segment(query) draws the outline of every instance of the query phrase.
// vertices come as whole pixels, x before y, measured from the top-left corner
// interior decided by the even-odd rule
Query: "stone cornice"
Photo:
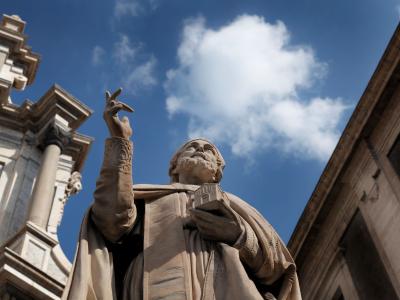
[[[75,132],[72,136],[72,140],[68,146],[65,150],[65,155],[70,155],[73,159],[75,161],[74,166],[72,171],[79,171],[81,170],[86,159],[86,157],[89,152],[92,143],[94,139],[91,137]]]
[[[23,33],[26,23],[20,19],[17,19],[12,16],[4,15],[0,25],[0,38],[3,38],[13,45],[14,50],[13,53],[14,58],[13,58],[16,62],[20,61],[26,68],[24,73],[28,80],[28,85],[33,82],[40,62],[40,56],[36,53],[32,52],[30,48],[26,44],[27,36]],[[7,23],[15,26],[15,29],[11,29],[7,27]]]
[[[68,122],[69,126],[72,130],[76,130],[91,114],[93,111],[77,99],[68,93],[58,85],[54,84],[35,104],[31,100],[27,100],[20,106],[11,103],[5,104],[0,107],[0,120],[1,124],[16,130],[24,132],[29,130],[35,133],[39,131],[51,120],[53,116],[57,114],[64,118]]]
[[[375,122],[374,113],[382,104],[387,102],[399,81],[400,67],[400,26],[398,26],[385,51],[378,65],[350,119],[312,194],[289,241],[288,246],[295,259],[298,255],[306,239],[313,239],[309,235],[311,229],[332,188],[336,182],[340,174],[344,168],[357,144],[366,135],[372,126],[369,123]]]
[[[27,99],[20,107],[10,102],[0,106],[0,123],[1,125],[23,133],[30,132],[38,136],[45,127],[51,122],[55,115],[58,115],[68,122],[68,126],[73,133],[71,142],[65,150],[65,154],[71,155],[75,162],[74,170],[79,171],[87,154],[93,139],[87,136],[75,132],[85,120],[92,114],[92,110],[59,86],[55,84],[35,103]]]

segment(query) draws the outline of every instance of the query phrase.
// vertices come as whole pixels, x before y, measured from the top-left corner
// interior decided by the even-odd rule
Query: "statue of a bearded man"
[[[63,298],[72,300],[95,299],[121,299],[125,300],[152,299],[218,300],[281,299],[296,300],[301,299],[295,267],[292,259],[284,244],[269,223],[251,206],[232,194],[222,191],[219,186],[225,164],[223,157],[214,144],[204,139],[191,140],[182,146],[172,158],[169,171],[171,185],[132,185],[132,130],[127,117],[119,119],[117,114],[119,110],[133,111],[130,107],[117,99],[121,89],[113,94],[107,93],[104,115],[111,137],[106,140],[104,159],[94,195],[94,201],[83,220],[78,248],[73,267]]]

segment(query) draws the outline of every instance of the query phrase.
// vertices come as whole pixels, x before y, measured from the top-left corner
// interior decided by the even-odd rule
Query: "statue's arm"
[[[127,139],[116,137],[111,137],[106,140],[104,158],[99,178],[96,183],[96,188],[94,194],[94,201],[91,212],[92,219],[100,231],[109,241],[116,242],[126,233],[133,228],[136,218],[136,208],[134,202],[134,194],[132,188],[132,142]]]
[[[256,273],[261,267],[264,261],[264,256],[257,237],[255,233],[249,224],[241,218],[241,221],[243,230],[241,234],[233,246],[234,248],[238,249],[241,261],[245,264],[247,268]]]
[[[261,240],[249,224],[241,218],[244,230],[241,235],[233,246],[239,250],[239,255],[242,262],[251,273],[253,278],[261,285],[266,287],[270,287],[282,277],[280,285],[279,291],[275,291],[278,299],[287,299],[292,287],[296,280],[296,267],[292,260],[288,251],[283,243],[275,232],[268,224],[264,224],[266,227]],[[267,288],[264,294],[264,298],[269,299],[277,299],[269,292],[269,288]]]
[[[137,214],[134,202],[134,196],[132,188],[132,163],[133,145],[130,139],[132,132],[128,118],[125,117],[120,120],[117,114],[119,110],[133,111],[130,107],[118,100],[117,97],[121,92],[121,88],[111,95],[108,91],[106,94],[106,104],[103,117],[112,136],[105,141],[105,150],[103,163],[94,194],[94,201],[91,211],[91,217],[94,222],[105,238],[112,242],[116,242],[134,226]]]

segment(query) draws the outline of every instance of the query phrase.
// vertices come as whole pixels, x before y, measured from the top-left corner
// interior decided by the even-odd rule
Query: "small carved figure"
[[[66,198],[67,198],[72,195],[74,195],[78,193],[82,190],[82,185],[81,181],[82,177],[80,173],[78,171],[74,171],[69,178],[67,186],[65,190]]]
[[[111,137],[106,140],[104,159],[94,195],[94,201],[82,223],[79,244],[73,267],[63,298],[72,300],[91,299],[205,299],[281,299],[296,300],[301,299],[294,262],[284,244],[269,223],[250,205],[232,194],[222,191],[218,184],[222,178],[225,161],[215,145],[204,139],[194,139],[184,144],[172,158],[169,171],[171,185],[132,185],[132,143],[130,139],[133,132],[127,117],[119,119],[117,114],[119,110],[134,111],[130,107],[118,100],[121,89],[112,94],[106,92],[106,104],[104,115]]]

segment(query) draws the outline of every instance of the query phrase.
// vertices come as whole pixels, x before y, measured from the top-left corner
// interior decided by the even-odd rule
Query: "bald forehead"
[[[209,147],[216,159],[219,170],[218,173],[219,174],[218,181],[222,178],[222,172],[225,166],[225,162],[222,156],[217,147],[206,139],[192,139],[181,146],[171,159],[170,164],[169,173],[173,181],[177,181],[175,170],[177,166],[178,161],[181,155],[188,155],[184,152],[189,152],[198,151],[197,148],[201,146],[203,147],[204,151],[207,151],[207,147]],[[189,149],[190,146],[196,149]]]
[[[186,147],[195,146],[205,146],[207,145],[213,148],[215,148],[215,146],[209,142],[204,140],[194,140],[189,142],[188,142],[185,147],[186,149]]]

